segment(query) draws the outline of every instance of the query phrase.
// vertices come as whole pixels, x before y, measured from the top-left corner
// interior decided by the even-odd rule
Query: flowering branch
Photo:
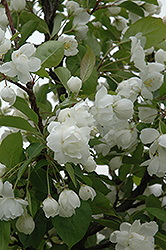
[[[5,8],[7,17],[8,17],[9,23],[11,30],[13,36],[15,34],[15,30],[14,26],[10,12],[8,5],[7,0],[2,0],[1,3]],[[18,40],[17,36],[14,40],[16,48],[18,49],[19,47]]]

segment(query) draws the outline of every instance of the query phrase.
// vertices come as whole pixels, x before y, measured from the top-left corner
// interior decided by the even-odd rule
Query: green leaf
[[[92,172],[94,173],[89,173],[88,177],[91,179],[93,184],[92,185],[95,189],[96,190],[97,190],[105,195],[107,195],[110,191],[101,179],[100,175],[96,174],[98,173]]]
[[[158,208],[153,207],[149,207],[145,209],[147,211],[151,214],[156,217],[162,221],[166,221],[166,211]]]
[[[47,41],[39,46],[36,51],[36,58],[37,56],[40,60],[41,58],[41,66],[44,68],[48,68],[55,67],[60,63],[63,58],[64,54],[64,44],[58,41]]]
[[[159,232],[155,235],[156,244],[162,248],[164,250],[165,250],[166,242],[166,235],[164,235]]]
[[[153,195],[155,194],[152,194],[148,196],[145,201],[146,207],[150,207],[161,208],[161,203],[159,199],[155,196]]]
[[[67,81],[70,79],[71,75],[70,71],[66,68],[64,67],[59,67],[54,70],[55,74],[56,74],[63,85],[67,90],[69,93],[70,91],[70,90],[68,86],[67,85]]]
[[[20,162],[20,159],[22,155],[23,151],[23,143],[22,136],[20,132],[16,133],[13,133],[7,136],[2,142],[0,146],[0,162],[7,166],[9,168],[11,168]]]
[[[156,0],[144,0],[145,2],[153,4],[158,5],[158,1]]]
[[[21,37],[19,41],[19,43],[20,47],[24,42],[25,44],[25,42],[29,36],[31,36],[33,33],[37,28],[39,24],[39,20],[38,22],[35,20],[30,20],[24,24],[21,28]]]
[[[30,177],[30,181],[35,188],[42,192],[46,194],[48,193],[47,182],[47,180],[46,171],[42,169],[37,169],[39,170],[33,170],[31,173]]]
[[[90,49],[94,52],[95,56],[100,56],[100,52],[101,50],[99,42],[98,42],[96,37],[94,37],[93,33],[89,31],[85,40],[84,41],[85,44],[88,45]]]
[[[38,117],[36,113],[30,108],[29,107],[26,101],[22,98],[18,96],[17,97],[15,103],[13,105],[15,108],[19,110],[23,113],[31,120],[37,125],[38,123]]]
[[[106,213],[110,211],[110,202],[108,198],[104,195],[98,191],[96,192],[97,194],[93,201],[91,202],[90,203],[92,210],[93,214],[97,214]]]
[[[38,23],[37,30],[42,33],[49,33],[49,29],[46,23],[43,19],[40,18],[36,15],[31,12],[29,12],[23,11],[25,12],[21,12],[20,17],[21,22],[24,24],[31,20],[32,20],[37,23]]]
[[[77,184],[75,176],[73,167],[69,164],[67,163],[65,166],[66,170],[68,173],[75,187],[77,187]]]
[[[94,219],[94,221],[100,224],[113,230],[118,230],[120,225],[121,224],[117,221],[115,221],[111,219],[110,220],[104,219]]]
[[[20,117],[8,116],[1,116],[0,119],[0,126],[12,127],[20,129],[27,131],[34,132],[35,130],[30,124],[29,122],[24,119]]]
[[[130,36],[134,36],[139,32],[141,32],[143,37],[144,35],[146,38],[146,42],[145,49],[147,49],[151,47],[156,45],[164,39],[166,35],[166,26],[163,24],[162,19],[158,18],[150,17],[144,17],[142,18],[131,25],[124,35],[123,41],[128,40]]]
[[[75,210],[75,214],[71,217],[67,218],[62,218],[64,217],[57,216],[53,218],[52,219],[53,226],[54,226],[57,232],[57,233],[67,245],[68,245],[69,249],[79,241],[82,239],[86,232],[90,224],[91,220],[91,210],[87,202],[82,202],[81,206]]]
[[[30,159],[31,159],[39,155],[41,151],[45,148],[44,144],[39,143],[35,142],[37,143],[32,143],[26,150],[27,153]]]
[[[64,245],[57,244],[55,245],[49,249],[52,250],[68,250],[68,249],[67,245],[62,244]]]
[[[54,37],[58,32],[60,28],[62,20],[66,17],[64,15],[60,13],[56,13],[56,15],[54,19],[54,24],[52,32],[51,37]]]
[[[161,130],[163,134],[166,134],[166,124],[162,121],[160,119],[159,123]]]
[[[82,80],[82,82],[85,82],[91,75],[92,74],[95,63],[95,56],[93,52],[90,48],[91,47],[87,46],[87,50],[81,62],[80,72],[80,76]]]
[[[10,222],[2,221],[0,221],[0,249],[5,250],[9,249],[8,248],[8,245],[10,241]]]
[[[39,143],[35,142],[37,143],[32,143],[26,150],[27,153],[29,157],[21,166],[18,172],[18,178],[19,180],[25,171],[28,165],[29,163],[30,165],[30,163],[34,157],[38,156],[40,153],[45,147],[43,144]]]
[[[130,12],[134,12],[133,13],[142,17],[144,17],[144,13],[142,8],[135,3],[133,2],[127,1],[122,3],[118,6],[124,8],[130,11]]]
[[[82,93],[86,95],[91,95],[89,94],[95,93],[97,84],[98,84],[97,81],[98,77],[96,69],[94,68],[92,73],[90,77],[84,82],[83,81],[82,89]]]

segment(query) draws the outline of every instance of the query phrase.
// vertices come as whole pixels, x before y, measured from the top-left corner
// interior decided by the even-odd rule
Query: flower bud
[[[16,97],[15,91],[11,88],[9,87],[11,86],[5,86],[1,91],[0,93],[1,97],[4,101],[9,103],[9,105],[13,105],[15,103]]]
[[[82,200],[86,201],[90,198],[92,201],[96,195],[96,194],[95,190],[91,187],[87,185],[81,185],[81,187],[79,191],[79,195]]]
[[[0,177],[2,177],[6,171],[7,169],[8,168],[4,165],[0,163]]]
[[[86,163],[85,163],[83,167],[84,167],[84,168],[87,172],[91,172],[95,170],[96,168],[96,163],[93,158],[92,156],[89,156]]]
[[[68,190],[66,189],[62,191],[59,197],[59,199],[58,201],[60,205],[60,211],[59,215],[63,217],[70,217],[75,213],[75,209],[78,207],[80,207],[80,200],[78,196],[73,190]]]
[[[21,215],[18,219],[16,223],[16,228],[17,228],[19,232],[21,232],[25,234],[29,234],[30,235],[33,231],[35,227],[35,223],[33,219],[30,215],[26,214],[25,215]]]
[[[20,12],[25,9],[26,3],[26,1],[24,0],[11,0],[10,7],[10,9],[16,11],[16,12]]]
[[[56,217],[54,216],[58,215],[59,211],[59,207],[58,202],[54,199],[52,197],[48,196],[43,202],[43,207],[42,207],[46,217],[49,218],[50,216],[52,217]]]
[[[119,169],[122,164],[122,157],[121,156],[118,156],[114,157],[110,160],[109,165],[111,169],[111,170],[115,171],[113,170]]]
[[[78,93],[82,86],[82,80],[79,78],[78,77],[74,77],[72,76],[67,82],[67,84],[71,91],[75,93]]]

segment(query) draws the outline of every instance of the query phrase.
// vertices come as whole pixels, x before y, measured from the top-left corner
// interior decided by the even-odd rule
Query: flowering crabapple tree
[[[162,19],[155,15],[160,13],[161,5],[157,0],[132,1],[120,0],[77,0],[73,1],[47,0],[0,0],[0,7],[0,94],[1,98],[0,117],[1,134],[0,155],[0,249],[7,250],[44,250],[95,250],[99,249],[112,250],[155,250],[165,249],[166,243],[166,178],[166,70],[166,16]],[[108,174],[101,174],[95,169],[108,167]],[[36,43],[35,34],[42,38],[40,43]]]

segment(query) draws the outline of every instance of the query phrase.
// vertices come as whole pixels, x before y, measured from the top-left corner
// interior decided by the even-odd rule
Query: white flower
[[[114,171],[114,170],[119,169],[122,164],[122,157],[120,156],[116,156],[112,158],[109,163],[110,169]]]
[[[134,102],[136,99],[138,95],[141,91],[142,87],[142,80],[139,78],[137,77],[133,77],[129,79],[121,82],[121,84],[120,82],[116,90],[116,91],[121,97],[129,99]]]
[[[0,177],[2,177],[7,170],[7,167],[1,163],[0,164]]]
[[[78,9],[77,7],[74,13],[73,26],[73,28],[82,24],[83,25],[84,25],[88,23],[90,18],[90,14],[88,14],[86,10],[83,8],[79,7]]]
[[[3,31],[0,27],[0,54],[1,56],[5,54],[6,52],[7,54],[7,51],[11,48],[11,44],[10,40],[5,38],[5,34],[4,29]]]
[[[67,108],[60,111],[58,117],[58,121],[60,122],[64,122],[67,118],[71,118],[72,119],[76,122],[76,126],[80,127],[84,127],[88,126],[90,127],[94,125],[94,121],[93,116],[87,111],[89,111],[89,107],[88,106],[85,102],[81,101],[76,104],[71,108]]]
[[[75,209],[79,207],[80,207],[80,200],[78,196],[73,190],[68,190],[66,189],[62,191],[59,197],[58,201],[60,205],[60,207],[59,216],[64,217],[71,217],[74,213],[75,215]]]
[[[92,113],[96,121],[102,126],[109,124],[111,124],[110,123],[112,119],[114,114],[112,104],[114,100],[114,99],[112,95],[107,94],[107,90],[103,85],[97,92],[95,98],[94,106],[92,109]]]
[[[83,185],[82,183],[80,190],[79,191],[79,195],[82,200],[87,201],[89,199],[93,200],[95,198],[96,194],[95,190],[91,187],[87,185]]]
[[[136,129],[131,127],[130,129],[123,129],[116,133],[115,135],[115,139],[116,143],[119,148],[122,147],[122,149],[126,149],[131,147],[132,145],[133,144],[137,142],[137,133]]]
[[[35,223],[33,219],[27,212],[27,210],[25,210],[23,214],[19,217],[16,223],[16,228],[17,228],[19,232],[21,232],[25,234],[29,234],[30,235],[33,231],[35,227]]]
[[[166,51],[165,51],[161,49],[159,49],[155,54],[155,61],[158,63],[162,63],[163,65],[165,61],[166,63]]]
[[[13,77],[17,75],[19,80],[23,83],[26,83],[31,80],[29,71],[30,72],[35,72],[40,69],[41,65],[41,60],[35,57],[34,56],[36,49],[33,44],[25,44],[16,51],[15,50],[12,54],[12,61],[4,64],[0,67],[0,72],[3,73],[8,76]]]
[[[86,38],[88,30],[89,30],[88,26],[84,24],[80,23],[81,24],[77,25],[74,27],[73,28],[75,32],[77,39],[82,40],[84,40]]]
[[[77,54],[79,52],[77,48],[78,44],[77,40],[73,37],[75,36],[63,35],[59,37],[58,41],[63,42],[65,47],[64,54],[66,56],[73,56]]]
[[[10,9],[16,11],[16,12],[20,12],[25,9],[26,3],[26,1],[24,0],[11,0],[10,5]]]
[[[146,40],[145,40],[146,38],[141,36],[141,33],[139,33],[135,36],[130,37],[131,41],[131,60],[130,60],[131,62],[134,61],[135,67],[136,67],[141,70],[142,68],[143,70],[146,65],[145,60],[145,52],[143,48],[144,45]]]
[[[147,3],[146,2],[143,6],[145,10],[146,11],[150,14],[152,15],[155,14],[160,14],[161,8],[161,4],[159,1],[159,6],[154,4]]]
[[[97,167],[96,163],[93,158],[92,156],[89,156],[87,161],[83,164],[84,169],[88,172],[93,172],[96,168]]]
[[[13,219],[22,215],[24,211],[24,207],[29,204],[28,203],[28,202],[22,199],[16,198],[14,198],[14,193],[12,189],[12,184],[11,184],[7,181],[6,181],[3,186],[3,188],[1,194],[1,196],[4,198],[0,198],[0,220],[10,221],[8,220]]]
[[[118,118],[123,120],[124,119],[126,120],[131,118],[134,112],[133,108],[133,104],[131,100],[127,99],[123,98],[125,99],[118,100],[114,102],[112,106],[113,106],[113,110]]]
[[[139,220],[135,220],[132,225],[128,223],[125,222],[120,225],[120,231],[117,231],[119,230],[113,232],[110,237],[110,241],[117,244],[115,248],[115,249],[120,250],[143,250],[141,249],[148,250],[154,250],[154,240],[153,236],[157,233],[158,229],[158,224],[154,221],[144,223],[141,225]]]
[[[121,11],[121,7],[115,6],[110,6],[112,7],[108,7],[108,10],[110,14],[114,16],[114,15],[118,15]]]
[[[15,103],[16,99],[16,94],[14,90],[9,86],[6,86],[2,89],[1,89],[0,93],[1,97],[4,101],[9,103],[9,105],[13,105]]]
[[[78,93],[82,86],[82,80],[80,78],[76,77],[74,77],[72,76],[67,82],[67,84],[70,90],[75,93]]]
[[[124,18],[120,16],[119,16],[115,18],[112,24],[112,25],[116,27],[117,30],[121,31],[125,28],[127,27],[128,20],[127,20]]]
[[[0,28],[5,31],[8,24],[9,23],[8,20],[5,10],[5,8],[0,8]]]
[[[157,110],[153,108],[147,107],[141,106],[143,107],[139,106],[141,107],[138,107],[139,113],[139,117],[142,122],[147,123],[152,123],[154,120],[158,112]]]
[[[77,9],[80,7],[78,3],[73,1],[67,1],[66,6],[67,10],[69,15],[73,14],[76,10]]]
[[[75,123],[74,120],[69,118],[63,123],[62,124],[58,122],[51,122],[49,126],[48,125],[48,130],[50,134],[47,138],[47,143],[48,147],[54,151],[54,159],[58,161],[59,164],[64,164],[68,162],[72,162],[76,164],[80,163],[84,164],[89,156],[89,147],[88,143],[90,136],[90,128],[86,127],[84,127],[78,128]]]
[[[42,205],[43,205],[42,207],[46,217],[48,218],[51,217],[49,216],[54,217],[59,214],[59,206],[58,202],[54,199],[52,197],[48,196],[43,202]]]
[[[145,85],[146,88],[150,91],[155,91],[160,88],[163,82],[163,76],[160,72],[164,70],[165,68],[165,66],[163,64],[159,63],[148,63],[148,65],[147,65],[141,70],[140,75],[140,76],[142,80]]]

